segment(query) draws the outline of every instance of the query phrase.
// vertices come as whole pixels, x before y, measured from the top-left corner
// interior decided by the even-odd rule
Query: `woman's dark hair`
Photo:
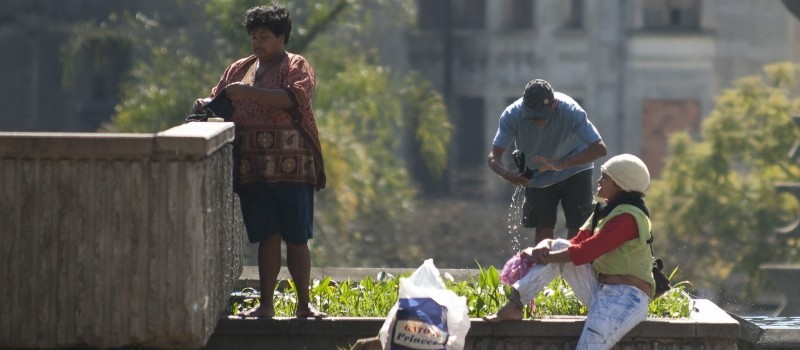
[[[593,233],[600,219],[605,217],[610,214],[613,209],[622,204],[629,204],[641,210],[645,215],[649,217],[650,213],[644,201],[644,193],[636,192],[622,191],[618,196],[606,204],[600,202],[596,203],[592,217],[591,215],[592,220],[591,227]]]
[[[615,208],[619,205],[624,204],[628,204],[638,208],[641,210],[649,217],[650,213],[644,201],[644,194],[640,192],[626,191],[621,191],[619,195],[608,203],[602,210],[602,217],[606,216]]]
[[[272,3],[272,5],[255,7],[247,10],[242,25],[246,30],[248,34],[259,28],[265,28],[272,32],[275,36],[279,36],[284,33],[284,44],[288,44],[292,26],[292,22],[289,16],[289,12],[284,6]]]

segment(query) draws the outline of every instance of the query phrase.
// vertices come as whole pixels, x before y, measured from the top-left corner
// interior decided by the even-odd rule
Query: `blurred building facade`
[[[376,27],[374,40],[385,61],[399,71],[412,69],[422,72],[445,96],[455,128],[449,167],[445,179],[438,182],[418,173],[431,192],[485,198],[497,195],[506,200],[511,187],[489,171],[486,161],[499,116],[507,104],[521,96],[525,83],[534,78],[548,79],[556,89],[572,96],[581,103],[605,139],[610,155],[627,152],[642,156],[656,176],[661,172],[669,133],[681,129],[697,134],[702,120],[713,109],[714,97],[740,77],[760,73],[764,64],[800,58],[800,24],[781,2],[750,0],[417,0],[416,28]],[[180,30],[197,30],[199,14],[184,1],[138,0],[7,0],[0,2],[0,76],[4,79],[0,86],[0,131],[94,131],[112,116],[119,97],[119,85],[132,63],[131,49],[125,46],[92,51],[90,44],[76,63],[80,76],[65,75],[60,50],[76,24],[107,19],[110,13],[123,10],[160,13],[159,24]],[[63,85],[64,77],[72,83],[68,88]]]
[[[114,14],[119,18],[127,13],[145,22],[154,13],[159,13],[158,24],[176,30],[196,27],[203,22],[197,20],[196,10],[182,1],[137,0],[5,0],[0,3],[0,78],[0,106],[4,112],[0,116],[0,131],[49,131],[94,132],[114,114],[114,109],[119,99],[120,84],[133,63],[133,50],[122,41],[104,40],[101,35],[86,43],[73,63],[75,75],[66,73],[63,51],[70,36],[77,26],[87,22],[100,23]]]
[[[800,25],[781,2],[749,0],[726,1],[714,0],[624,0],[602,1],[567,0],[418,0],[417,30],[406,37],[408,67],[423,72],[445,95],[455,128],[448,187],[468,194],[507,193],[498,189],[510,187],[488,170],[486,160],[502,109],[521,95],[527,82],[534,78],[543,78],[551,82],[554,88],[574,97],[581,104],[603,136],[611,155],[627,152],[639,155],[646,161],[654,175],[660,174],[667,151],[667,137],[671,131],[686,130],[697,135],[702,120],[713,109],[715,96],[742,76],[760,74],[764,65],[785,60],[797,61],[800,56]]]

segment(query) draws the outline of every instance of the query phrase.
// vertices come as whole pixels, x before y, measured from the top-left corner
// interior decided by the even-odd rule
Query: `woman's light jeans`
[[[560,275],[569,283],[581,303],[587,306],[589,311],[586,320],[585,325],[578,343],[577,349],[581,350],[588,349],[594,350],[611,348],[632,329],[646,318],[648,314],[649,297],[645,293],[633,286],[600,284],[590,263],[577,266],[571,263],[553,263],[545,265],[534,265],[528,274],[512,285],[520,293],[522,305],[526,305],[546,286],[555,278]],[[559,250],[567,248],[571,245],[569,241],[562,239],[558,239],[553,242],[552,250]]]

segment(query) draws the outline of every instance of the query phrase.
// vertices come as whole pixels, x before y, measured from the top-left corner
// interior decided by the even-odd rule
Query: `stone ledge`
[[[233,141],[235,136],[233,123],[229,122],[192,122],[157,133],[155,137],[156,152],[167,155],[204,157],[209,155],[221,147],[225,144]]]
[[[800,330],[796,327],[771,327],[767,326],[763,327],[757,325],[736,315],[730,315],[740,323],[739,350],[753,350],[790,349],[800,349]]]
[[[281,349],[285,348],[330,349],[348,348],[359,339],[374,337],[382,326],[385,318],[333,318],[322,320],[301,320],[286,318],[277,318],[272,320],[250,319],[222,319],[205,349]],[[692,313],[685,319],[649,318],[631,331],[622,341],[626,346],[638,349],[682,349],[735,348],[739,337],[740,323],[708,299],[693,300]],[[488,323],[478,318],[472,319],[465,349],[538,349],[566,347],[574,347],[583,328],[585,317],[575,316],[553,316],[537,319],[505,322],[501,324]],[[381,271],[394,275],[412,273],[415,268],[351,268],[330,267],[326,268],[312,268],[311,279],[320,279],[330,276],[333,281],[358,281],[368,277],[374,279]],[[258,268],[254,266],[245,266],[236,288],[252,287],[258,289]],[[476,269],[438,269],[442,274],[449,273],[458,281],[476,279],[480,271]],[[286,268],[282,268],[278,276],[279,280],[291,278]]]
[[[321,320],[311,320],[287,318],[265,319],[249,319],[227,318],[221,320],[205,349],[328,349],[347,348],[358,339],[376,336],[385,319],[379,317],[363,318],[334,317]],[[695,300],[694,310],[688,319],[662,319],[650,318],[636,327],[623,339],[622,343],[637,344],[637,349],[646,349],[648,344],[671,344],[684,349],[699,349],[713,345],[722,348],[735,345],[739,335],[739,323],[709,300]],[[547,318],[506,322],[499,324],[488,323],[478,318],[471,319],[471,325],[467,338],[467,349],[492,348],[501,349],[526,348],[524,344],[563,344],[577,341],[586,317],[572,316],[556,316]]]
[[[64,133],[42,132],[0,132],[0,158],[23,158],[68,159],[122,159],[150,157],[154,154],[164,157],[207,157],[225,144],[234,141],[234,123],[214,123],[194,122],[177,126],[155,134],[111,133]]]

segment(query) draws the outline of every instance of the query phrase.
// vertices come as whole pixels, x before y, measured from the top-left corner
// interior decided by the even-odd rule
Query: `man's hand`
[[[588,145],[586,149],[572,156],[558,160],[551,159],[543,156],[535,155],[530,159],[543,165],[539,167],[539,171],[550,171],[548,170],[558,171],[578,165],[591,163],[595,160],[605,156],[607,152],[604,142],[599,140],[589,145]]]
[[[520,186],[525,187],[529,184],[530,181],[531,180],[515,172],[509,170],[508,173],[509,175],[502,177],[506,180],[510,182],[516,186]]]
[[[527,186],[531,179],[526,178],[517,172],[509,169],[503,164],[502,157],[505,151],[505,148],[497,146],[493,146],[491,151],[488,156],[488,164],[491,170],[495,172],[499,176],[505,180],[510,182],[516,186]]]
[[[550,158],[545,157],[536,155],[532,157],[532,161],[538,162],[543,165],[539,167],[539,171],[558,171],[564,169],[559,162]]]

